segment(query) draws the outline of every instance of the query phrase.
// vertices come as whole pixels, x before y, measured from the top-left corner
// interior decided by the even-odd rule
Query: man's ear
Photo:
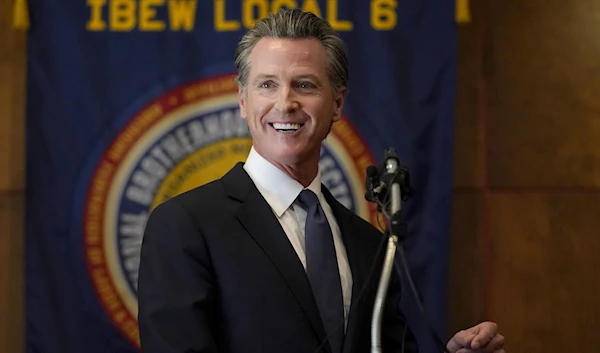
[[[242,119],[246,119],[247,117],[246,104],[246,92],[243,88],[239,87],[238,90],[239,103],[240,111],[240,116]]]
[[[345,100],[347,94],[347,90],[346,87],[342,86],[342,87],[338,89],[336,96],[334,98],[334,112],[333,121],[336,122],[340,120],[342,116],[343,108]]]

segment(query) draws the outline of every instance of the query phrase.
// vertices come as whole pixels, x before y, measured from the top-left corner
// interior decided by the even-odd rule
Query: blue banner
[[[136,285],[141,243],[147,215],[159,202],[221,176],[238,161],[244,160],[251,145],[249,132],[239,113],[233,53],[240,36],[259,18],[282,7],[300,7],[328,20],[345,41],[350,61],[350,86],[343,119],[336,125],[324,145],[320,164],[324,182],[343,204],[376,225],[374,205],[364,201],[365,167],[382,160],[384,148],[395,146],[403,163],[409,168],[416,195],[404,208],[409,225],[406,246],[413,276],[425,306],[439,334],[446,337],[447,270],[452,178],[454,93],[456,69],[456,31],[454,2],[442,0],[99,0],[29,1],[30,25],[28,40],[26,270],[27,353],[138,352]],[[438,353],[414,304],[408,297],[403,306],[423,353]]]

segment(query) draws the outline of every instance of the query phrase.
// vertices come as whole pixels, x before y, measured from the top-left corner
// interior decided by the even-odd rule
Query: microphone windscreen
[[[366,173],[368,177],[376,177],[378,173],[378,170],[376,166],[372,165],[368,167],[367,166]]]

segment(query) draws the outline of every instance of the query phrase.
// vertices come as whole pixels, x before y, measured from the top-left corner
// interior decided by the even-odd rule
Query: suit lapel
[[[256,241],[273,263],[280,273],[290,288],[298,302],[307,316],[320,342],[323,342],[326,337],[324,328],[303,266],[279,222],[266,201],[243,169],[241,162],[227,174],[223,178],[229,196],[242,202],[242,204],[236,212],[236,216],[252,238]],[[327,352],[329,352],[329,346],[325,345]]]

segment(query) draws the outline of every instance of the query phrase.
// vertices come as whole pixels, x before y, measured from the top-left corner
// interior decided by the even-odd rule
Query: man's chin
[[[293,164],[300,164],[308,162],[312,159],[311,155],[308,151],[301,149],[291,149],[279,148],[273,150],[271,154],[272,158],[278,162],[278,163],[292,165]]]

